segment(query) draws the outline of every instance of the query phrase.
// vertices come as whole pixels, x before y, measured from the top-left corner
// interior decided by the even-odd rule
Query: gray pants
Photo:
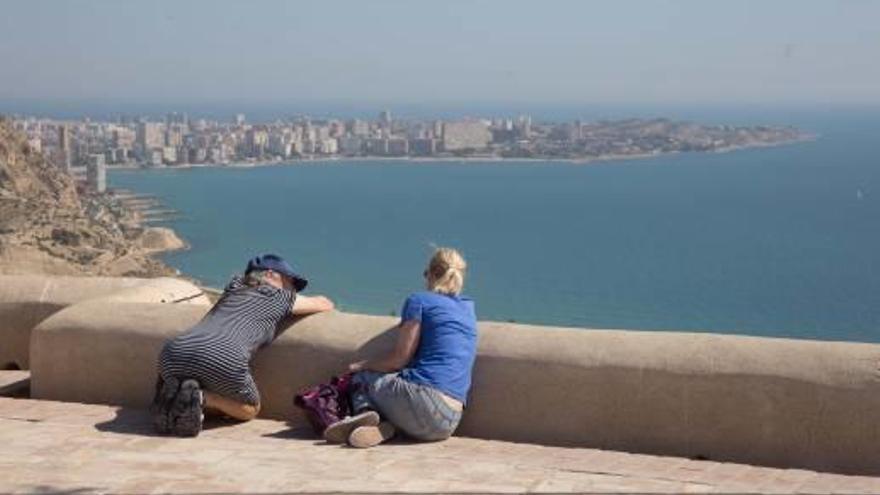
[[[353,411],[357,412],[364,409],[373,409],[397,428],[414,439],[428,441],[442,440],[450,437],[460,422],[462,412],[452,409],[442,397],[442,393],[429,386],[413,383],[400,378],[397,373],[382,373],[371,371],[362,371],[355,374],[353,382],[357,384],[351,398]]]

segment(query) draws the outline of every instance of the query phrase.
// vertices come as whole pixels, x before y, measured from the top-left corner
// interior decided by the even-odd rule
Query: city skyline
[[[304,117],[267,123],[248,123],[245,113],[237,113],[225,122],[191,117],[186,112],[170,112],[159,122],[141,117],[134,118],[122,116],[112,121],[90,120],[69,121],[26,117],[13,119],[13,127],[25,134],[28,147],[68,173],[86,166],[89,186],[102,193],[106,186],[105,165],[152,167],[250,164],[334,158],[531,159],[558,159],[584,161],[602,159],[652,157],[659,154],[695,151],[721,151],[801,141],[815,137],[792,127],[708,125],[662,119],[628,119],[612,121],[533,122],[531,115],[455,120],[432,119],[428,120],[398,119],[386,108],[374,119],[314,119]]]
[[[880,48],[880,4],[861,1],[821,2],[546,2],[485,2],[437,4],[418,2],[335,2],[331,5],[299,2],[153,2],[149,3],[8,1],[0,25],[0,62],[6,70],[0,85],[0,110],[27,102],[101,100],[157,102],[215,101],[249,103],[336,101],[351,104],[483,102],[582,103],[880,103],[880,65],[871,62]]]

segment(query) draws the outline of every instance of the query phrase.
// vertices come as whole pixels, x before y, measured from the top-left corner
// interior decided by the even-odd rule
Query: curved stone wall
[[[578,446],[855,473],[880,474],[880,345],[807,341],[704,334],[569,329],[484,322],[480,324],[480,343],[471,400],[458,434],[486,438],[557,445]],[[164,339],[186,329],[200,318],[207,307],[129,302],[108,303],[95,299],[67,307],[46,319],[34,330],[31,349],[32,391],[36,398],[108,403],[144,407],[149,403],[154,386],[156,357]],[[264,403],[263,415],[303,423],[290,401],[296,390],[341,372],[349,361],[382,353],[392,346],[394,318],[335,313],[310,316],[292,324],[276,342],[259,353],[253,365]]]
[[[71,306],[53,315],[39,325],[33,332],[31,347],[31,394],[33,398],[78,402],[113,404],[146,407],[151,400],[156,378],[156,362],[159,351],[165,340],[199,321],[207,310],[208,306],[124,302],[113,305],[111,311],[103,300],[92,300]]]
[[[186,281],[169,278],[145,279],[117,277],[49,277],[38,275],[0,275],[0,369],[16,368],[29,369],[29,345],[31,330],[45,318],[72,304],[96,298],[111,300],[134,300],[144,302],[169,303],[180,302],[199,305],[210,305],[209,301],[198,287]]]

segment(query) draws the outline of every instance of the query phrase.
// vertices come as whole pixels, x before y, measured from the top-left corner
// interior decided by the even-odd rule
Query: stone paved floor
[[[462,438],[431,444],[396,442],[365,451],[324,444],[305,430],[291,430],[283,421],[259,420],[244,424],[216,424],[194,440],[152,436],[146,412],[105,406],[0,398],[0,492],[130,493],[307,492],[545,492],[766,493],[880,493],[880,478],[848,476],[799,470],[789,470],[586,449],[561,448]]]

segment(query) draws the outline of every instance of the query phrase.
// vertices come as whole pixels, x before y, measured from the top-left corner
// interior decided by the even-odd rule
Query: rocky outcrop
[[[171,229],[163,227],[150,227],[145,229],[140,237],[140,245],[145,251],[154,252],[163,252],[183,249],[187,247],[186,243],[176,235],[176,233]]]
[[[161,250],[182,248],[184,243],[168,232],[142,228],[137,221],[137,217],[112,196],[95,194],[78,189],[72,177],[49,163],[40,155],[31,151],[22,135],[14,130],[8,122],[0,121],[0,273],[90,274],[136,276],[155,276],[175,273],[172,269],[151,258],[150,254]]]

